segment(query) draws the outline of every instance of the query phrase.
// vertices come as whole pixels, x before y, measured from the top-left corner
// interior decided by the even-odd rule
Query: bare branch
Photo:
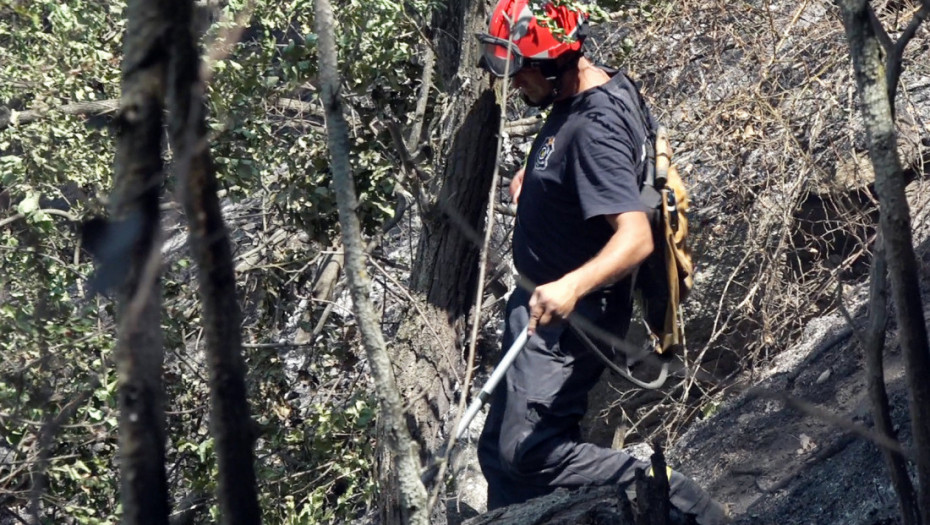
[[[875,244],[871,275],[869,324],[864,352],[868,385],[877,431],[897,441],[884,380],[883,352],[888,317],[887,312],[887,266],[883,238],[879,235]],[[883,455],[899,500],[905,525],[916,525],[920,523],[920,510],[917,503],[915,490],[908,473],[903,456],[884,449]]]
[[[534,116],[507,122],[502,130],[512,137],[528,137],[535,134],[542,127],[544,120],[538,116]]]
[[[17,213],[0,221],[0,228],[2,228],[17,221],[26,217],[24,214]]]
[[[895,44],[891,39],[881,22],[878,18],[873,8],[869,2],[866,6],[868,17],[873,29],[887,56],[891,56],[894,52],[895,48]]]
[[[383,121],[391,136],[395,147],[400,157],[401,165],[402,166],[408,182],[415,187],[428,180],[430,176],[418,167],[404,139],[400,124],[390,114],[385,114]]]
[[[889,97],[891,101],[893,115],[894,113],[896,93],[903,67],[903,55],[906,47],[916,34],[917,30],[930,14],[930,2],[925,1],[910,21],[904,31],[892,47],[886,47],[887,56],[886,63],[886,78],[888,85]],[[879,35],[883,35],[887,40],[887,34],[883,29]],[[885,45],[884,39],[882,40],[883,46]]]
[[[70,103],[56,107],[44,109],[33,109],[22,111],[16,111],[0,105],[0,131],[12,126],[19,126],[33,123],[58,114],[92,117],[115,114],[119,108],[119,99],[107,99],[103,100]],[[280,98],[272,103],[271,107],[286,113],[292,114],[300,120],[316,127],[323,127],[322,111],[316,106],[311,103],[291,98]]]
[[[895,43],[895,51],[898,58],[903,54],[903,50],[913,38],[920,26],[930,15],[930,1],[925,0],[919,9],[914,15],[901,35]]]
[[[80,102],[66,104],[55,108],[27,110],[19,112],[0,106],[0,131],[10,126],[16,126],[31,123],[55,113],[59,113],[70,116],[79,115],[89,115],[94,116],[115,113],[119,107],[119,99],[111,99],[107,100]]]
[[[408,151],[413,151],[417,150],[421,139],[421,135],[429,100],[429,95],[432,88],[432,78],[435,67],[435,52],[427,39],[427,45],[425,45],[423,70],[421,78],[420,92],[418,98],[411,128],[405,144]]]
[[[382,334],[379,328],[370,298],[370,283],[364,267],[365,263],[359,219],[355,212],[358,205],[349,160],[349,145],[347,124],[343,114],[343,106],[339,92],[338,62],[335,43],[333,12],[329,0],[315,0],[314,11],[316,16],[315,25],[319,39],[318,44],[322,98],[326,117],[328,143],[346,258],[346,270],[359,328],[380,403],[382,417],[381,422],[386,434],[387,450],[395,463],[397,472],[381,472],[382,480],[395,475],[399,485],[398,490],[399,508],[384,510],[389,513],[398,512],[402,521],[415,525],[426,525],[429,521],[426,490],[420,480],[418,459],[402,410],[402,403]],[[396,501],[390,494],[383,501]],[[394,490],[390,486],[383,490]]]
[[[80,218],[66,211],[53,208],[46,209],[41,209],[36,211],[35,213],[58,216],[72,222],[78,222]],[[25,218],[27,215],[19,213],[1,220],[0,221],[0,228],[8,225],[18,220]]]

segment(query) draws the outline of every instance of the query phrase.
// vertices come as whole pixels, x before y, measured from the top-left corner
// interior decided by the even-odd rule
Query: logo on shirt
[[[539,170],[543,170],[547,168],[549,159],[554,150],[555,136],[550,136],[545,139],[543,144],[540,148],[537,155],[534,166],[534,169]]]

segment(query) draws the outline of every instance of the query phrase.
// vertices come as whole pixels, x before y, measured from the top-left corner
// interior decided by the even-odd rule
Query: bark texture
[[[434,82],[440,92],[436,114],[440,115],[433,147],[437,161],[433,167],[434,176],[421,190],[419,202],[423,226],[411,275],[411,286],[426,303],[419,311],[412,311],[392,348],[391,355],[396,370],[405,370],[398,383],[411,411],[410,428],[421,445],[424,459],[435,453],[450,432],[455,398],[464,385],[457,384],[457,379],[463,376],[464,363],[457,342],[462,339],[466,315],[472,306],[478,271],[478,260],[488,194],[493,174],[500,112],[485,73],[477,68],[477,46],[472,35],[483,30],[486,16],[484,3],[470,0],[455,0],[441,5],[433,16],[437,69]]]
[[[474,234],[483,230],[488,191],[496,162],[497,131],[501,115],[494,93],[490,88],[487,74],[478,68],[478,45],[473,35],[486,30],[485,24],[486,14],[483,1],[459,0],[443,4],[434,15],[433,24],[435,32],[434,44],[437,51],[438,78],[436,84],[445,96],[438,138],[436,173],[421,202],[424,223],[412,276],[413,289],[422,293],[430,304],[446,312],[454,319],[467,312],[471,306],[481,237]]]
[[[167,98],[170,115],[170,135],[175,154],[175,168],[190,229],[189,245],[198,269],[198,283],[202,307],[211,398],[211,422],[218,463],[218,496],[223,524],[255,524],[261,521],[254,465],[254,432],[248,404],[240,327],[241,309],[237,299],[232,251],[217,192],[218,188],[214,167],[206,139],[206,127],[199,54],[190,25],[193,9],[193,0],[175,0],[161,3],[171,22],[170,32],[171,52]]]
[[[875,172],[875,185],[879,197],[881,214],[881,229],[884,236],[890,278],[899,329],[899,337],[907,365],[906,375],[909,389],[911,422],[918,462],[918,501],[922,502],[921,516],[924,523],[930,523],[930,423],[930,382],[925,381],[930,374],[930,352],[919,287],[913,284],[919,282],[917,259],[914,251],[909,207],[905,193],[906,181],[897,150],[897,140],[882,46],[870,19],[867,2],[863,0],[844,0],[839,3],[842,10],[860,97],[864,122],[868,134],[870,158]]]
[[[157,245],[159,236],[159,194],[163,179],[161,152],[162,116],[167,54],[167,22],[161,15],[158,1],[135,0],[128,3],[128,25],[125,39],[120,108],[116,122],[117,140],[115,163],[115,185],[111,224],[121,223],[134,240],[127,253],[130,263],[128,277],[118,293],[118,332],[116,354],[119,383],[119,419],[123,524],[167,524],[169,512],[165,466],[165,439],[162,378],[163,354],[160,311],[161,288],[159,283],[160,253]]]
[[[365,265],[365,253],[357,211],[358,204],[350,167],[348,130],[339,93],[339,83],[332,8],[329,0],[315,0],[315,27],[319,38],[318,43],[322,99],[326,113],[327,133],[345,255],[346,272],[358,326],[374,380],[376,393],[381,409],[379,422],[382,428],[390,463],[381,467],[391,469],[387,474],[391,474],[395,483],[382,487],[381,503],[385,524],[399,523],[422,525],[429,523],[426,490],[420,479],[420,470],[413,443],[404,419],[403,406],[376,313],[370,299],[370,282]]]
[[[894,428],[887,391],[884,381],[883,349],[886,338],[887,320],[887,267],[883,240],[880,235],[875,243],[870,280],[869,324],[864,343],[864,359],[867,371],[869,396],[877,430],[897,442],[897,434]],[[904,457],[887,449],[882,449],[882,454],[891,477],[893,485],[898,496],[903,521],[905,525],[918,525],[920,521],[919,510],[913,485],[908,474],[906,461]]]
[[[448,160],[442,168],[442,182],[428,208],[423,210],[424,216],[430,219],[423,227],[417,253],[416,266],[413,272],[413,288],[424,295],[429,304],[449,313],[452,318],[465,314],[471,306],[474,289],[481,238],[473,233],[483,231],[488,194],[495,161],[496,141],[495,132],[501,115],[493,92],[486,90],[475,98],[465,114],[452,126],[456,131],[444,157]]]

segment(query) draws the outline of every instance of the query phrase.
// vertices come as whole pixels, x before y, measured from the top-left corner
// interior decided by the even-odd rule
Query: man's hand
[[[629,275],[653,250],[652,231],[645,213],[641,212],[629,212],[604,216],[614,232],[603,249],[593,258],[579,268],[565,275],[557,281],[538,286],[534,291],[529,301],[530,316],[527,333],[533,334],[537,325],[546,325],[553,322],[566,319],[574,309],[579,299],[593,290],[613,283]]]
[[[580,297],[576,283],[571,274],[559,280],[536,287],[528,303],[530,311],[528,329],[528,333],[532,335],[535,331],[537,325],[545,325],[565,319],[574,309]]]
[[[511,181],[509,186],[509,190],[512,200],[514,204],[518,204],[519,196],[521,191],[524,178],[525,171],[525,167],[521,167],[515,174]]]

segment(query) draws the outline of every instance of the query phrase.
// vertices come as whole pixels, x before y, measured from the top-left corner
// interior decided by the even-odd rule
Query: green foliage
[[[40,453],[48,454],[48,492],[45,503],[65,515],[73,516],[82,523],[116,523],[112,510],[117,504],[117,482],[113,474],[116,449],[116,421],[115,374],[108,364],[107,352],[112,345],[112,334],[99,330],[97,323],[97,302],[75,298],[74,287],[80,271],[88,270],[87,265],[68,265],[37,242],[40,228],[36,225],[21,221],[18,240],[8,231],[0,232],[0,266],[4,275],[0,313],[0,357],[0,449],[13,450],[15,465],[31,465]],[[0,494],[26,496],[20,489],[30,470],[0,469],[5,481],[0,487]],[[43,435],[53,431],[52,441],[43,447]],[[53,424],[63,413],[68,417],[57,426]]]
[[[0,84],[0,104],[15,110],[56,108],[66,103],[100,99],[115,98],[118,94],[120,35],[124,26],[122,2],[109,2],[104,7],[95,2],[72,1],[67,3],[37,1],[19,4],[15,13],[0,17],[0,76],[14,81]],[[79,183],[107,183],[108,163],[101,165],[99,158],[112,150],[105,128],[87,128],[82,118],[57,118],[42,121],[18,128],[12,127],[0,132],[0,153],[4,168],[1,184],[9,186],[13,183],[47,184],[69,180]]]
[[[573,11],[578,11],[586,13],[592,22],[606,20],[608,17],[607,12],[596,3],[578,0],[536,0],[538,1],[532,2],[530,6],[534,13],[539,24],[545,27],[555,36],[561,40],[569,42],[574,41],[574,37],[568,35],[560,25],[546,13],[545,6],[551,4],[556,7],[566,7]]]
[[[117,481],[113,475],[116,447],[115,378],[106,356],[113,343],[113,332],[100,329],[107,316],[104,304],[84,297],[84,278],[90,271],[89,261],[76,251],[77,237],[66,221],[43,210],[71,206],[70,213],[80,215],[94,201],[78,201],[80,196],[100,194],[110,183],[113,145],[109,131],[100,125],[89,125],[82,117],[57,116],[0,130],[0,189],[9,195],[11,210],[0,210],[4,217],[14,212],[25,216],[0,229],[0,333],[4,334],[0,341],[0,452],[11,451],[13,464],[28,468],[0,467],[0,496],[26,497],[30,471],[40,452],[48,456],[48,488],[43,505],[61,516],[70,516],[82,523],[116,523]],[[48,110],[68,103],[117,97],[118,90],[120,38],[124,22],[122,2],[58,1],[32,1],[0,4],[0,79],[0,105],[13,111]],[[45,434],[54,430],[51,440],[43,446]],[[53,424],[61,416],[68,417],[56,428]]]
[[[375,492],[372,438],[375,407],[369,400],[357,398],[341,403],[316,403],[308,417],[298,424],[292,418],[294,410],[283,402],[270,411],[287,430],[260,444],[258,453],[279,456],[271,461],[263,462],[258,474],[269,489],[263,493],[264,519],[270,523],[320,523],[351,522],[371,506]],[[284,450],[292,456],[286,460],[279,455]],[[279,505],[280,500],[286,502],[283,509]],[[294,483],[280,483],[291,478]]]
[[[119,506],[116,378],[111,354],[116,330],[111,299],[86,296],[86,278],[92,271],[90,257],[81,249],[77,226],[58,211],[78,219],[103,212],[111,182],[115,138],[108,125],[112,116],[67,115],[55,110],[73,103],[118,99],[122,38],[126,25],[124,0],[38,0],[0,3],[0,79],[0,106],[16,112],[43,111],[41,119],[0,129],[0,192],[9,196],[10,206],[0,213],[0,295],[0,443],[0,458],[12,453],[13,467],[0,466],[0,501],[21,509],[30,496],[30,470],[37,466],[40,452],[48,454],[45,514],[58,521],[93,524],[119,522]],[[230,0],[204,34],[204,49],[217,56],[208,88],[210,141],[221,184],[235,200],[260,196],[271,204],[269,221],[286,222],[310,234],[310,239],[328,243],[336,227],[336,205],[330,186],[327,149],[315,82],[317,71],[311,0],[258,1]],[[257,447],[261,501],[267,523],[325,523],[354,520],[373,500],[374,405],[365,392],[349,388],[323,371],[336,369],[353,378],[362,372],[338,366],[346,357],[344,337],[324,336],[314,351],[316,382],[348,393],[313,397],[312,403],[296,400],[275,352],[248,352],[250,402],[261,431]],[[391,213],[398,166],[396,148],[378,121],[386,111],[401,118],[414,107],[421,70],[417,59],[433,0],[407,2],[343,0],[337,13],[345,94],[352,123],[353,163],[364,226],[373,230]],[[189,260],[181,258],[167,263],[163,279],[167,453],[170,491],[175,504],[192,494],[212,495],[218,475],[209,427],[209,398],[199,336],[200,313]],[[244,308],[260,312],[250,322],[259,333],[274,330],[281,301],[294,300],[282,291],[282,282],[291,282],[290,267],[308,261],[307,253],[288,252],[275,261],[276,267],[240,279],[256,299]],[[52,432],[49,448],[40,447],[43,432]],[[222,35],[231,32],[238,43],[224,44]],[[210,515],[216,518],[216,503],[209,500]],[[169,176],[165,190],[175,190]]]
[[[315,82],[317,71],[311,1],[293,0],[286,2],[258,2],[251,13],[252,26],[231,53],[216,63],[216,77],[210,88],[210,109],[216,120],[213,125],[216,159],[223,183],[241,196],[261,188],[270,191],[279,209],[297,220],[313,239],[325,242],[332,236],[337,221],[335,200],[330,184],[327,147]],[[404,114],[412,105],[420,67],[415,65],[416,48],[422,41],[421,29],[432,5],[428,0],[404,2],[348,0],[338,10],[340,55],[347,102],[361,122],[372,122],[380,113],[370,97],[372,87],[388,94],[396,114]],[[351,132],[358,155],[353,155],[353,170],[361,203],[360,214],[366,227],[371,229],[382,223],[391,211],[397,164],[395,149],[384,131],[374,131],[373,126],[355,126]],[[235,20],[246,7],[244,2],[231,2],[224,12],[224,20]],[[222,32],[225,24],[216,24],[206,39]]]
[[[700,411],[702,419],[708,419],[718,413],[721,406],[721,403],[717,400],[710,400],[703,404]]]

